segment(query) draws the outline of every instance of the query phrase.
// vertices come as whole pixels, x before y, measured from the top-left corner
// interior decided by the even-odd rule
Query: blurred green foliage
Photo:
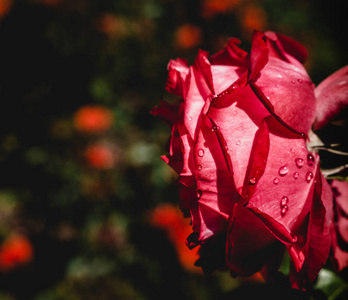
[[[244,48],[249,48],[252,28],[281,32],[298,40],[309,49],[308,71],[316,84],[337,69],[347,64],[346,34],[344,28],[347,9],[343,1],[297,1],[275,0],[221,1],[221,6],[211,6],[214,1],[182,0],[75,0],[0,0],[0,98],[3,104],[0,125],[0,242],[13,234],[20,234],[27,237],[34,249],[31,261],[0,273],[0,299],[16,300],[101,299],[211,299],[248,299],[249,292],[243,291],[243,287],[254,282],[243,279],[231,279],[228,274],[203,275],[186,269],[179,262],[175,248],[163,230],[150,226],[147,214],[157,205],[164,202],[177,204],[178,196],[175,187],[175,174],[160,160],[169,132],[168,128],[149,114],[150,109],[157,103],[163,92],[167,73],[166,66],[170,58],[185,57],[192,62],[199,47],[212,52],[218,51],[230,36],[239,37]],[[97,133],[80,132],[74,124],[74,116],[79,109],[88,105],[98,105],[106,108],[113,113],[113,125],[105,131]],[[90,165],[84,150],[96,143],[112,151],[112,168]],[[254,290],[275,299],[284,294],[307,300],[307,294],[258,284]]]

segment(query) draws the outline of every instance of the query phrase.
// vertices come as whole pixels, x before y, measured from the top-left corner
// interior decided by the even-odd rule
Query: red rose
[[[293,287],[303,288],[314,280],[328,258],[330,247],[329,224],[333,215],[331,189],[319,170],[319,155],[306,149],[307,136],[314,122],[328,121],[323,116],[318,119],[317,100],[312,82],[302,64],[306,58],[306,48],[288,37],[270,32],[264,33],[254,31],[250,54],[239,48],[239,40],[231,38],[223,50],[211,56],[201,49],[192,67],[183,59],[171,60],[168,66],[169,74],[166,86],[168,92],[181,96],[182,100],[177,104],[170,104],[163,101],[151,111],[170,124],[172,131],[168,155],[162,157],[179,175],[180,199],[181,208],[191,215],[193,232],[186,241],[190,248],[200,245],[200,258],[197,263],[207,272],[217,269],[227,269],[234,275],[249,276],[261,270],[266,277],[277,270],[285,248],[289,253],[292,263],[290,275]],[[337,112],[337,102],[331,110]]]

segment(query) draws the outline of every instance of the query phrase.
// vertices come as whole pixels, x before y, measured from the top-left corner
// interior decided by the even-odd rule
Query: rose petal
[[[295,65],[301,68],[307,57],[308,53],[306,49],[303,45],[287,36],[268,31],[264,34],[268,37],[267,41],[269,46],[270,55],[281,59],[285,61]]]
[[[310,210],[308,230],[306,239],[306,243],[303,248],[305,259],[302,269],[298,272],[291,271],[290,275],[292,286],[298,288],[305,289],[307,285],[315,280],[320,270],[324,265],[329,255],[330,247],[330,236],[329,225],[332,215],[332,194],[329,185],[320,173],[318,168],[315,178],[316,182],[315,186],[313,199]]]
[[[171,127],[172,127],[174,123],[179,117],[179,105],[177,104],[169,104],[168,102],[164,101],[161,98],[159,106],[154,106],[150,112],[153,115],[160,118]]]
[[[218,136],[212,128],[211,122],[208,117],[202,115],[194,151],[195,163],[196,166],[195,175],[197,183],[197,192],[199,196],[198,203],[199,216],[201,224],[199,240],[203,241],[217,232],[226,229],[227,224],[227,220],[232,209],[233,203],[239,199],[239,195],[235,188],[234,183],[227,165],[225,157],[226,153],[222,150]]]
[[[331,185],[335,192],[336,193],[334,193],[336,205],[338,205],[344,214],[348,215],[348,181],[334,180],[333,179]]]
[[[199,117],[200,116],[206,100],[211,93],[206,84],[204,78],[197,68],[190,67],[190,72],[187,78],[186,82],[187,94],[184,103],[184,124],[186,128],[191,139],[194,140],[195,138],[195,133]]]
[[[321,128],[331,121],[341,113],[343,109],[347,108],[348,102],[348,66],[345,66],[334,73],[328,77],[317,86],[315,90],[315,93],[317,100],[316,116],[314,124],[314,129],[316,130]]]
[[[273,254],[273,247],[279,247],[279,244],[273,235],[259,218],[247,208],[239,204],[235,204],[235,208],[231,217],[230,223],[227,235],[227,247],[226,251],[227,255],[227,264],[232,274],[244,276],[249,276],[260,270]]]
[[[212,65],[211,70],[213,78],[215,92],[218,94],[224,91],[231,86],[234,82],[238,80],[241,74],[242,70],[241,68],[233,66],[223,66],[217,65],[219,66]]]
[[[348,266],[348,182],[346,181],[333,180],[331,184],[333,190],[335,203],[335,214],[334,221],[336,221],[332,223],[332,246],[333,254],[337,268],[339,271]]]
[[[217,65],[223,65],[242,66],[246,68],[248,68],[249,64],[247,57],[248,53],[237,46],[241,43],[238,39],[234,38],[230,38],[227,43],[223,50],[220,51],[210,57],[210,60],[212,64]]]
[[[263,175],[260,179],[255,189],[253,197],[249,200],[248,207],[255,207],[272,218],[277,222],[284,226],[293,237],[296,233],[296,229],[304,220],[310,209],[310,200],[313,192],[314,176],[318,167],[318,156],[314,154],[315,162],[312,166],[306,162],[308,153],[304,139],[293,139],[291,140],[270,134],[270,144],[267,164]]]
[[[259,180],[263,174],[265,169],[268,155],[269,151],[269,133],[266,121],[263,120],[260,127],[256,133],[252,148],[247,170],[244,182],[244,191],[243,189],[244,205],[251,198],[254,193],[255,189]]]
[[[255,81],[259,76],[261,71],[267,63],[268,61],[268,49],[265,36],[262,32],[258,31],[254,31],[252,38],[252,43],[250,57],[250,63],[249,80],[251,81]]]
[[[209,118],[219,127],[228,147],[233,167],[233,175],[235,184],[237,189],[243,186],[246,172],[253,143],[255,134],[263,119],[269,115],[269,113],[259,101],[251,90],[249,86],[238,89],[231,94],[226,96],[217,98],[212,101],[208,114]],[[218,106],[216,106],[217,100],[218,102]]]
[[[262,71],[260,78],[256,81],[255,86],[260,89],[255,92],[270,110],[282,123],[287,125],[289,129],[293,128],[297,132],[307,134],[311,127],[315,117],[316,100],[314,95],[314,91],[310,80],[305,70],[292,65],[275,58],[270,58],[268,63]],[[266,103],[265,97],[269,101]]]
[[[272,104],[269,100],[269,97],[266,97],[258,85],[252,82],[249,82],[249,84],[254,93],[269,112],[272,116],[273,118],[268,121],[274,123],[272,124],[276,127],[272,129],[275,130],[280,134],[285,136],[289,138],[292,138],[301,136],[305,136],[304,133],[300,132],[291,126],[286,123],[282,118],[275,113],[274,108]],[[278,124],[275,123],[278,122]]]
[[[207,51],[199,50],[197,57],[193,66],[200,72],[201,76],[196,78],[203,79],[204,79],[204,83],[201,79],[199,87],[206,90],[207,91],[207,95],[211,94],[215,94],[214,89],[213,80],[211,70],[211,65],[208,59],[208,57],[209,53]]]
[[[187,60],[178,58],[178,59],[174,60],[170,60],[169,64],[168,64],[167,68],[169,72],[166,83],[166,90],[170,93],[176,94],[178,95],[185,96],[185,87],[184,83],[187,75],[189,71],[188,63]]]

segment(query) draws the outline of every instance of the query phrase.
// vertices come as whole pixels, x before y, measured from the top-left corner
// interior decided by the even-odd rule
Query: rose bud
[[[191,248],[200,245],[200,259],[195,263],[208,273],[217,269],[230,271],[233,276],[249,276],[259,271],[268,279],[278,270],[285,249],[291,258],[290,279],[293,287],[303,289],[315,279],[328,258],[330,249],[330,232],[329,227],[333,213],[333,199],[330,186],[319,170],[319,155],[307,149],[308,135],[314,122],[321,126],[329,120],[323,111],[317,109],[317,101],[323,102],[319,107],[325,108],[325,101],[316,97],[314,87],[303,65],[307,55],[306,49],[302,45],[288,37],[270,32],[254,31],[250,53],[241,49],[239,40],[231,38],[223,50],[210,56],[208,52],[200,50],[192,66],[182,59],[171,60],[168,65],[169,72],[166,87],[167,92],[180,96],[178,103],[168,103],[162,100],[160,104],[152,109],[152,114],[160,117],[171,127],[171,133],[168,154],[161,158],[179,174],[178,182],[181,208],[185,214],[191,216],[193,233],[187,238],[187,245]],[[340,99],[336,104],[333,100],[330,106],[330,117],[338,112],[344,100]]]

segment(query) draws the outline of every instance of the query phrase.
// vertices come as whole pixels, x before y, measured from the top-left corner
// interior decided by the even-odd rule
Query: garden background
[[[231,278],[226,272],[206,276],[194,265],[196,250],[187,250],[184,239],[190,233],[189,220],[183,218],[177,207],[178,197],[175,185],[176,176],[160,158],[169,135],[169,129],[149,112],[157,104],[164,91],[168,60],[182,56],[192,62],[199,48],[215,53],[233,36],[242,40],[242,48],[248,50],[253,29],[276,31],[291,36],[305,45],[309,52],[306,67],[315,85],[348,62],[347,34],[346,29],[348,11],[344,0],[200,0],[0,0],[0,300],[127,299],[246,299],[251,289],[271,299],[279,299],[280,286],[265,285],[258,274],[250,278]],[[345,277],[341,274],[328,288],[337,288]],[[307,294],[287,290],[287,294],[306,299]],[[327,290],[317,289],[317,297],[324,297]]]

